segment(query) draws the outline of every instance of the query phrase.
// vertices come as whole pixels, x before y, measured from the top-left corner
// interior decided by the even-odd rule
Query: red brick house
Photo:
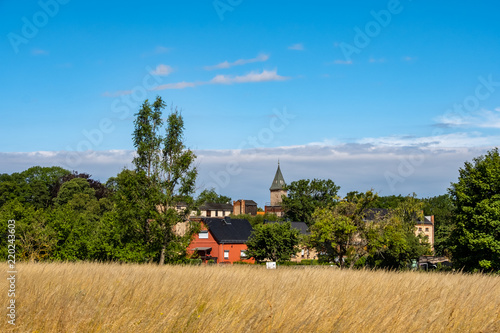
[[[252,231],[252,227],[248,221],[244,219],[233,219],[227,217],[223,218],[202,218],[200,222],[201,226],[200,232],[194,235],[192,240],[188,247],[187,252],[190,254],[197,254],[200,259],[205,263],[210,260],[216,263],[233,263],[237,261],[242,261],[250,263],[255,263],[254,259],[248,259],[246,255],[247,248],[246,243]]]

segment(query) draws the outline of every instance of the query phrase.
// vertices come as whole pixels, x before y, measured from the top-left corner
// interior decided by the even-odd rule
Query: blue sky
[[[200,188],[211,186],[235,199],[249,197],[264,205],[279,158],[286,181],[304,178],[331,178],[342,186],[342,191],[375,189],[385,195],[416,192],[421,196],[443,194],[451,181],[455,181],[463,162],[499,144],[500,122],[500,22],[497,15],[500,5],[493,1],[459,3],[448,1],[319,1],[306,3],[301,1],[147,1],[141,2],[44,0],[28,2],[0,1],[0,50],[2,75],[0,136],[1,172],[21,171],[30,166],[60,164],[70,169],[91,173],[103,181],[121,171],[132,149],[133,116],[145,98],[154,99],[157,95],[182,110],[186,127],[186,144],[199,154]],[[227,163],[235,163],[240,167],[229,173]],[[411,168],[404,172],[405,159]],[[420,163],[414,156],[426,156]],[[222,182],[224,171],[230,180]]]

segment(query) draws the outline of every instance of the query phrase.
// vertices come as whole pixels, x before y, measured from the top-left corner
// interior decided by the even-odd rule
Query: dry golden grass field
[[[275,271],[255,266],[172,266],[77,263],[17,264],[16,306],[17,314],[16,326],[9,325],[4,314],[0,331],[29,332],[435,332],[500,332],[500,276],[433,273],[340,270],[329,267],[279,268]],[[0,290],[6,305],[7,283],[2,283]]]

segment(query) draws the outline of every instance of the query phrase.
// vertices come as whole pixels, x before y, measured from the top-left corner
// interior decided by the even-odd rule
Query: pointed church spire
[[[276,190],[282,190],[285,185],[285,182],[282,173],[281,174],[279,159],[278,161],[278,166],[274,179],[270,188],[271,191]]]

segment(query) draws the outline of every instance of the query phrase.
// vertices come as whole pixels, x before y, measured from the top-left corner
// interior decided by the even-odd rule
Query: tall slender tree
[[[159,249],[159,263],[162,264],[166,261],[173,261],[183,250],[183,244],[188,239],[176,235],[173,230],[176,223],[184,221],[188,213],[194,208],[192,196],[194,192],[197,170],[194,165],[195,155],[192,151],[186,148],[183,141],[184,123],[182,116],[177,109],[172,110],[167,119],[164,135],[160,132],[163,124],[162,115],[162,109],[166,106],[159,95],[152,105],[146,100],[136,115],[134,135],[134,145],[138,151],[134,161],[138,175],[145,175],[147,179],[144,200],[144,206],[149,207],[149,213],[144,219],[146,224],[145,231],[150,234],[147,239],[154,239]],[[183,212],[177,211],[176,204],[181,201],[188,204]]]

